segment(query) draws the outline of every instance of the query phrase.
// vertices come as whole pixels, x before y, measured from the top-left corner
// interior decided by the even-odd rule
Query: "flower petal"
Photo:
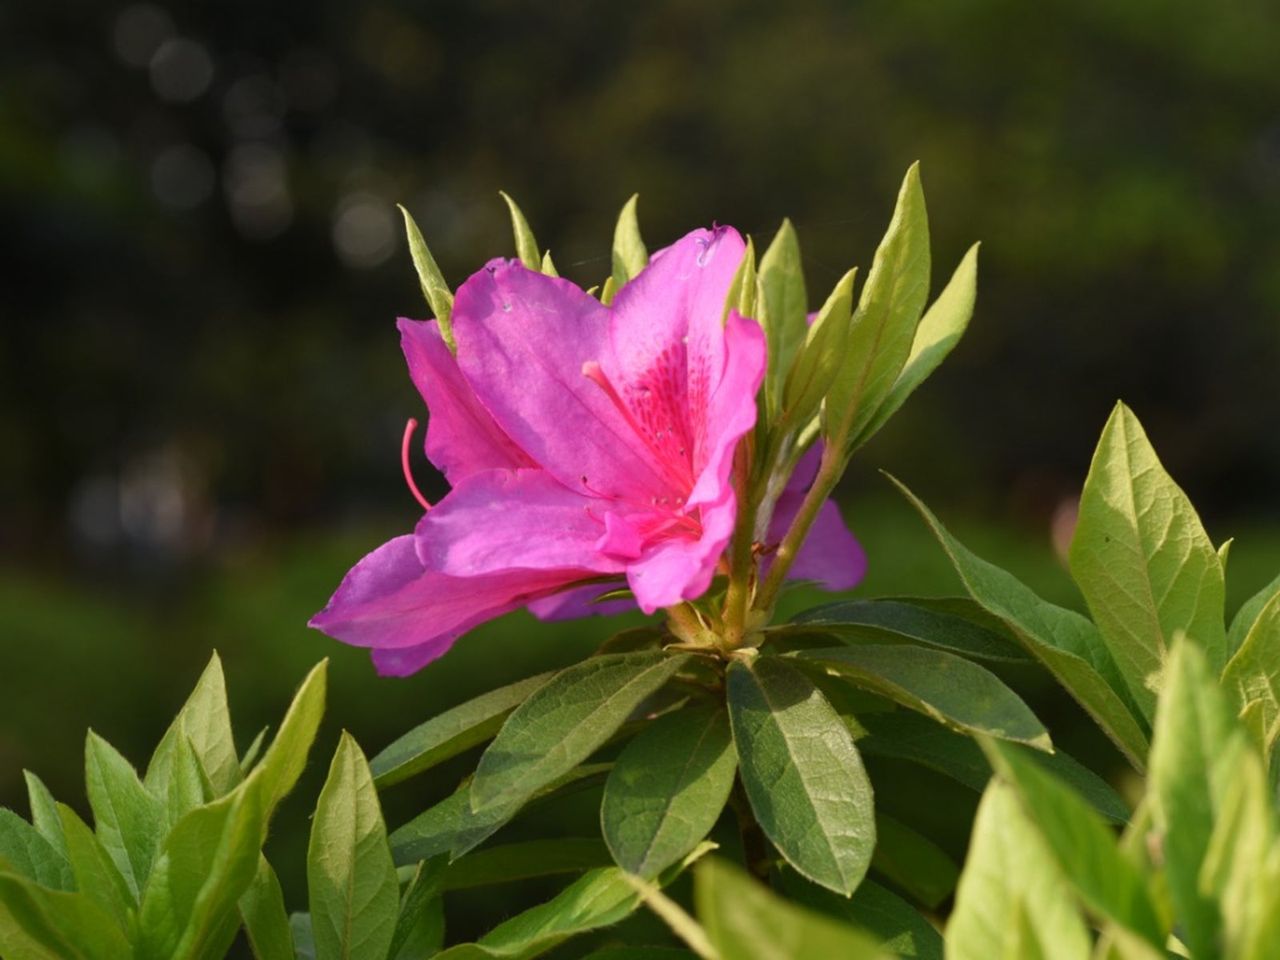
[[[608,339],[608,310],[570,282],[529,271],[517,263],[498,260],[469,278],[457,292],[452,316],[460,367],[479,399],[507,435],[536,462],[569,488],[596,495],[642,501],[666,492],[648,450],[605,391],[583,373],[584,365],[599,361]]]
[[[338,640],[355,646],[404,651],[400,656],[385,654],[379,658],[379,668],[397,669],[411,663],[422,664],[444,653],[461,633],[482,622],[519,607],[536,598],[558,592],[583,576],[577,571],[514,571],[482,577],[457,578],[424,569],[416,553],[414,536],[407,535],[392,539],[365,557],[348,573],[326,607],[312,618],[309,625]]]
[[[617,584],[590,584],[584,586],[572,587],[565,591],[530,602],[527,609],[540,619],[549,621],[575,619],[591,616],[611,616],[635,609],[635,601],[626,597],[597,603],[597,598],[617,588]]]
[[[701,507],[702,536],[698,538],[676,536],[659,542],[647,549],[642,557],[627,566],[627,579],[639,606],[648,615],[660,608],[696,598],[706,592],[714,577],[720,558],[732,535],[736,514],[736,501],[732,486],[725,486],[721,502]]]
[[[788,579],[815,581],[830,591],[849,590],[861,581],[866,573],[867,559],[864,549],[847,527],[834,500],[828,499],[821,507],[788,573]],[[774,544],[782,539],[801,506],[805,491],[790,488],[779,498],[769,529],[769,541]]]
[[[472,577],[514,569],[539,570],[577,568],[580,578],[602,573],[621,573],[622,563],[601,553],[597,545],[606,531],[600,515],[605,504],[565,488],[545,470],[529,469],[514,471],[498,470],[469,475],[419,521],[417,553],[427,569],[453,576]]]
[[[398,322],[402,347],[412,379],[427,405],[430,414],[426,432],[426,454],[452,484],[477,471],[499,468],[513,469],[531,466],[533,462],[502,430],[478,400],[444,341],[434,320],[423,322],[401,318]]]

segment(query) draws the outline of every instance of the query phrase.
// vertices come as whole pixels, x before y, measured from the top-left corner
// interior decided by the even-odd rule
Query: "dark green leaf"
[[[104,847],[119,869],[135,898],[139,895],[146,882],[166,824],[166,814],[162,801],[146,790],[130,763],[104,740],[90,730],[86,743],[86,782],[89,801],[94,814],[97,833]]]
[[[813,683],[802,672],[774,657],[762,657],[751,663],[733,662],[727,672],[729,713],[743,782],[754,814],[765,834],[799,873],[829,889],[847,895],[855,889],[868,868],[875,841],[871,786],[850,733]]]
[[[510,715],[481,758],[471,788],[471,808],[478,813],[486,808],[528,798],[542,787],[576,767],[605,743],[643,700],[658,690],[688,661],[688,656],[671,656],[661,651],[597,656],[565,669],[535,692]]]
[[[555,674],[544,673],[489,692],[451,709],[421,724],[399,738],[371,760],[370,766],[375,778],[375,786],[382,789],[402,781],[491,738],[501,726],[507,715]]]
[[[445,933],[445,920],[438,876],[439,870],[425,863],[419,865],[401,901],[395,932],[388,955],[388,960],[425,960],[436,955],[442,947]]]
[[[944,724],[964,733],[981,733],[1034,746],[1045,751],[1053,749],[1047,732],[1023,701],[991,672],[972,662],[939,650],[901,645],[858,645],[822,650],[803,650],[795,656],[801,661],[811,663],[867,689],[923,713]]]
[[[1079,516],[1070,550],[1070,568],[1132,697],[1148,719],[1153,715],[1167,652],[1176,633],[1183,631],[1204,649],[1216,671],[1225,665],[1224,582],[1221,562],[1190,501],[1164,469],[1135,415],[1119,403],[1104,428],[1081,496]]]
[[[399,910],[399,886],[372,777],[360,746],[344,731],[316,806],[308,851],[307,870],[311,919],[318,960],[346,960],[353,957],[385,958],[393,938]]]
[[[559,838],[552,840],[535,840],[490,847],[454,861],[445,871],[441,880],[441,888],[446,891],[486,886],[551,875],[582,872],[611,864],[609,850],[601,840],[594,838]]]
[[[616,862],[624,869],[645,878],[653,877],[686,855],[707,835],[720,815],[733,784],[737,761],[726,711],[708,706],[682,709],[657,720],[632,741],[620,755],[606,783],[601,810],[602,832]]]
[[[1126,702],[1127,689],[1095,626],[1083,616],[1044,601],[1011,574],[976,556],[955,539],[919,499],[897,480],[890,477],[926,521],[946,551],[967,590],[979,604],[1002,621],[1094,719],[1138,771],[1142,770],[1147,748],[1147,736]]]
[[[954,890],[959,874],[959,867],[937,844],[908,826],[882,813],[876,813],[877,842],[872,861],[873,868],[924,905],[936,909]]]
[[[893,641],[922,644],[972,658],[1001,662],[1026,662],[1030,659],[1024,650],[998,633],[968,619],[907,601],[897,600],[860,600],[835,602],[806,610],[793,618],[793,625],[832,634],[848,641],[882,643]]]

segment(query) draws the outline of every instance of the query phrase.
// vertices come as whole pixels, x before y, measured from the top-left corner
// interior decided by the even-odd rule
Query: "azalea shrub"
[[[650,256],[631,199],[616,223],[611,274],[589,291],[563,278],[510,197],[517,258],[493,260],[452,291],[407,212],[406,234],[432,319],[398,322],[408,370],[428,409],[424,451],[452,488],[432,505],[413,482],[416,420],[409,420],[401,453],[407,483],[423,509],[417,526],[358,561],[310,623],[333,638],[368,649],[380,674],[425,670],[477,625],[521,607],[548,621],[640,609],[646,624],[609,635],[581,662],[499,688],[422,721],[371,758],[343,733],[311,817],[306,890],[284,890],[262,850],[272,815],[303,769],[324,709],[325,665],[305,679],[276,733],[238,753],[216,655],[142,772],[91,732],[85,758],[92,827],[29,774],[31,818],[0,814],[0,956],[7,958],[219,958],[240,943],[259,960],[573,957],[756,960],[793,957],[1114,958],[1274,956],[1280,913],[1276,741],[1280,733],[1280,577],[1227,620],[1225,578],[1230,542],[1216,547],[1129,409],[1119,404],[1105,428],[1083,487],[1069,565],[1089,615],[1053,605],[961,543],[905,485],[891,478],[936,537],[964,588],[964,596],[839,598],[780,620],[777,601],[796,582],[840,593],[859,584],[869,561],[832,495],[849,462],[960,341],[976,302],[976,245],[931,302],[928,224],[918,170],[911,168],[865,280],[850,269],[824,298],[809,298],[796,231],[786,222],[762,252],[727,225],[696,230]],[[532,878],[562,878],[563,888],[470,941],[450,934],[451,895]],[[1068,755],[1027,701],[1028,677],[1059,685],[1129,769],[1120,779],[1109,755]],[[968,796],[976,812],[963,865],[932,838],[919,807],[893,800],[942,778]],[[379,793],[407,790],[466,753],[475,767],[444,799],[388,826]],[[532,837],[507,829],[546,804],[573,810],[571,831]],[[649,911],[661,925],[622,921]]]

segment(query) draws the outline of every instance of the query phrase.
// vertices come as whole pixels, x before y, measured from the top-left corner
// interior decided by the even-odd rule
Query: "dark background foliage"
[[[20,767],[36,766],[60,794],[79,801],[78,740],[91,722],[141,762],[213,645],[225,652],[244,739],[277,711],[311,660],[332,654],[336,669],[332,715],[375,751],[395,733],[473,691],[589,649],[597,626],[542,628],[515,617],[466,642],[451,659],[412,681],[376,681],[362,657],[302,628],[352,560],[415,518],[396,460],[403,420],[422,413],[399,358],[394,316],[424,314],[392,204],[408,205],[453,283],[512,245],[497,189],[513,192],[563,272],[589,286],[606,275],[613,216],[631,191],[641,192],[641,222],[652,248],[708,221],[733,223],[765,243],[784,215],[798,224],[815,302],[850,263],[868,265],[905,167],[919,158],[933,217],[936,290],[972,240],[983,240],[979,307],[971,333],[953,358],[862,457],[847,482],[851,515],[873,558],[866,591],[954,591],[935,550],[873,471],[890,468],[1056,600],[1075,602],[1052,555],[1053,518],[1068,516],[1100,426],[1118,396],[1134,407],[1219,540],[1236,534],[1234,598],[1274,571],[1280,509],[1280,77],[1280,18],[1269,0],[946,3],[912,0],[659,3],[224,2],[174,6],[21,0],[0,7],[0,796],[20,808]],[[306,830],[295,823],[278,842],[296,848]],[[299,824],[315,789],[296,802]]]

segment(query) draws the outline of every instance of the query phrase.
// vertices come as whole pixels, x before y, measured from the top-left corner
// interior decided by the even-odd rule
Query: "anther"
[[[421,492],[417,486],[411,472],[409,456],[411,439],[418,425],[418,421],[411,417],[407,422],[402,441],[401,458],[403,475],[409,490],[425,511],[429,511],[432,505]]]

